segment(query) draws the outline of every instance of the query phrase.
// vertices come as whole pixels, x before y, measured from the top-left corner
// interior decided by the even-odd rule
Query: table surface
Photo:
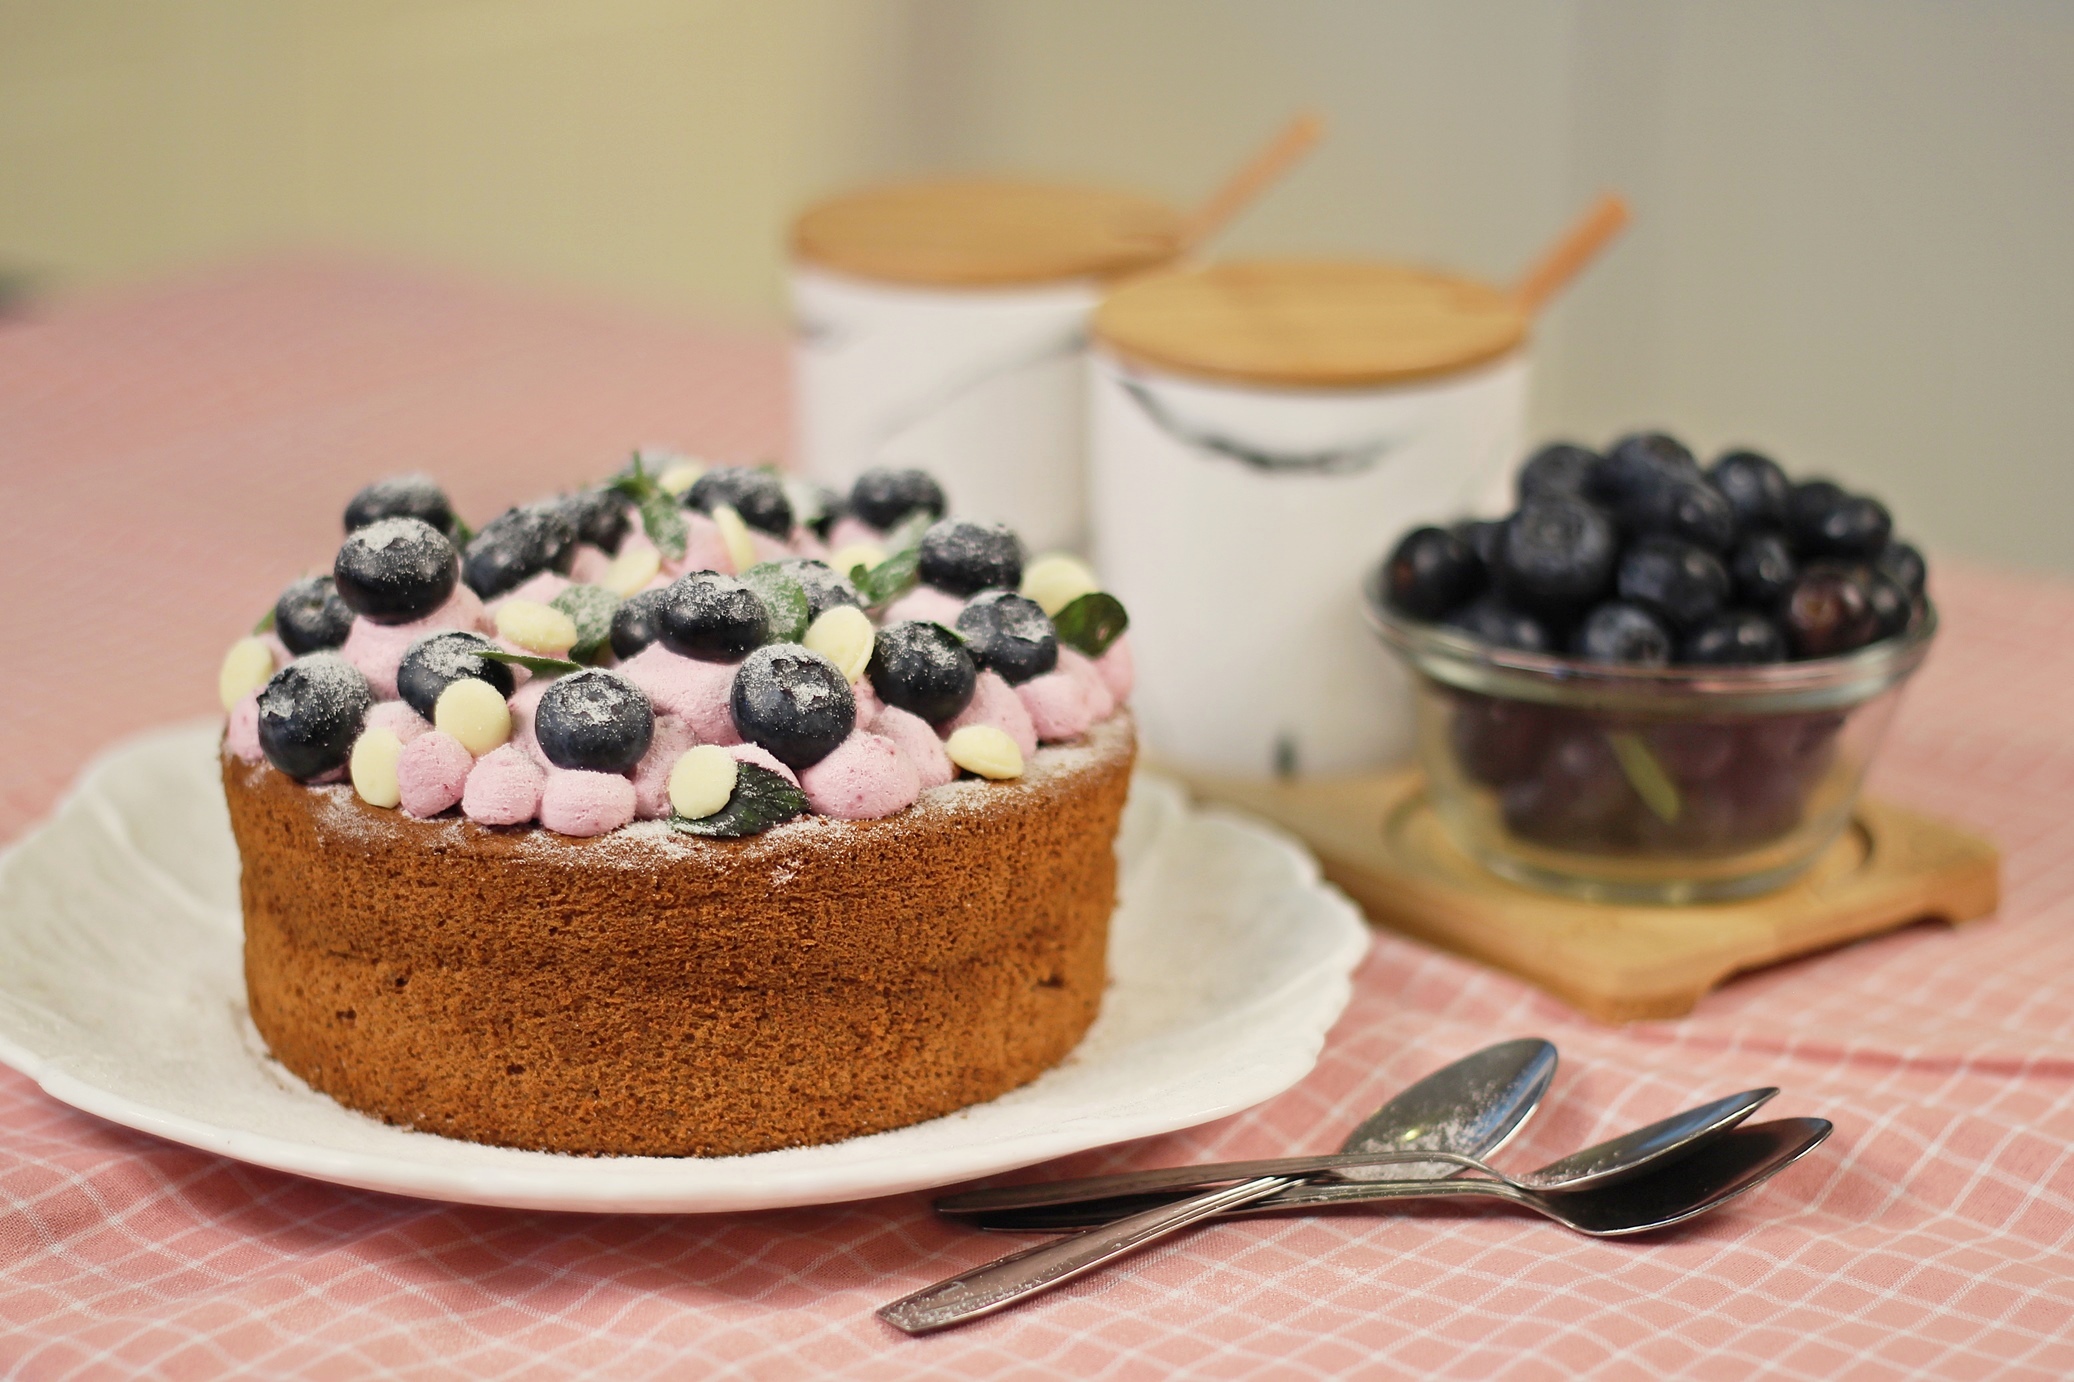
[[[1678,1021],[1603,1028],[1515,981],[1402,939],[1381,935],[1316,1072],[1254,1111],[1195,1130],[1068,1159],[1059,1174],[1327,1148],[1394,1089],[1489,1040],[1538,1032],[1564,1050],[1553,1095],[1509,1164],[1528,1165],[1709,1096],[1776,1083],[1776,1115],[1821,1114],[1838,1125],[1828,1145],[1728,1211],[1643,1240],[1589,1241],[1502,1208],[1349,1214],[1215,1226],[998,1319],[921,1341],[895,1335],[871,1309],[1004,1247],[933,1220],[922,1196],[720,1218],[574,1216],[455,1207],[334,1188],[167,1144],[55,1104],[21,1076],[0,1070],[0,1364],[24,1377],[274,1375],[973,1377],[1334,1376],[2066,1376],[2074,1373],[2074,695],[2074,587],[1940,563],[1933,578],[1946,632],[1908,698],[1875,776],[1877,790],[1986,832],[2007,852],[2000,916],[1958,934],[1932,924],[1739,980]],[[784,433],[783,354],[778,342],[366,265],[291,260],[156,286],[0,325],[0,590],[16,655],[34,660],[0,723],[0,840],[27,829],[96,749],[125,732],[212,709],[216,661],[283,583],[329,553],[342,500],[367,477],[424,467],[475,517],[616,465],[631,444],[672,441],[719,459],[771,454]]]

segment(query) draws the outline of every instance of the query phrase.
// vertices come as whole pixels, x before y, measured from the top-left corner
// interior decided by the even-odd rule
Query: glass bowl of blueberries
[[[1704,468],[1678,439],[1648,431],[1623,437],[1602,454],[1567,442],[1541,447],[1517,475],[1518,508],[1506,519],[1417,528],[1402,537],[1372,575],[1367,602],[1374,627],[1413,670],[1418,750],[1433,807],[1454,841],[1486,868],[1521,883],[1597,900],[1657,905],[1734,899],[1779,888],[1807,870],[1849,825],[1862,782],[1907,678],[1923,660],[1938,625],[1919,551],[1894,537],[1886,507],[1821,478],[1795,483],[1767,456],[1732,450]]]

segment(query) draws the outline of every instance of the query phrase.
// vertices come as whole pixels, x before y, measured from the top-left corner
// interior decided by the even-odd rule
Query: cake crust
[[[528,1149],[642,1155],[729,1155],[823,1143],[908,1125],[1000,1096],[1062,1061],[1093,1021],[1100,1002],[1117,873],[1113,845],[1135,753],[1131,717],[1119,713],[1074,744],[1042,750],[1016,782],[956,781],[884,821],[802,818],[743,840],[694,839],[653,821],[587,840],[447,818],[421,822],[362,803],[349,787],[313,788],[225,753],[223,781],[242,861],[246,977],[252,1017],[277,1059],[314,1087],[359,1111],[430,1133]]]

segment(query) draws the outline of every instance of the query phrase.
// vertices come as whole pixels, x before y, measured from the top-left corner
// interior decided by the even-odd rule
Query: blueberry
[[[1547,707],[1524,701],[1460,692],[1449,725],[1449,739],[1458,765],[1469,778],[1493,787],[1531,777],[1539,765],[1560,714]]]
[[[258,736],[263,753],[272,765],[291,777],[308,780],[346,765],[373,699],[366,680],[358,670],[335,654],[321,653],[295,661],[276,673],[258,693]]]
[[[741,581],[710,571],[697,571],[682,577],[664,590],[658,621],[661,640],[670,650],[699,660],[733,662],[763,644],[769,636],[770,618],[768,609],[758,595]]]
[[[353,612],[338,595],[333,576],[314,576],[295,582],[283,591],[274,608],[275,632],[290,653],[296,656],[342,645],[351,628]]]
[[[1616,441],[1592,473],[1588,496],[1610,506],[1618,507],[1643,491],[1665,484],[1688,484],[1703,478],[1689,448],[1663,433],[1630,434]]]
[[[1774,608],[1787,596],[1798,577],[1799,569],[1788,542],[1776,532],[1758,531],[1747,535],[1730,556],[1729,568],[1738,598],[1746,604],[1764,609]]]
[[[1874,560],[1874,567],[1897,584],[1913,599],[1920,598],[1924,593],[1926,581],[1926,564],[1922,554],[1913,546],[1903,541],[1890,541]]]
[[[974,695],[978,665],[971,651],[955,633],[939,624],[919,620],[892,623],[878,632],[866,673],[879,700],[914,714],[935,725],[951,719],[965,709]]]
[[[709,513],[721,504],[732,506],[748,526],[780,538],[789,537],[794,526],[791,506],[779,477],[769,470],[749,467],[717,467],[702,474],[683,498],[687,506]]]
[[[454,516],[449,499],[437,483],[424,474],[414,473],[377,480],[362,489],[349,501],[344,513],[344,528],[349,533],[385,518],[396,517],[416,518],[449,535],[454,527]]]
[[[1516,479],[1517,495],[1520,502],[1552,495],[1585,496],[1601,459],[1597,453],[1573,443],[1557,442],[1542,447],[1524,464]]]
[[[469,543],[463,556],[463,579],[477,595],[487,600],[506,593],[536,575],[552,569],[566,572],[573,561],[577,535],[569,520],[551,504],[514,508],[492,520]]]
[[[1436,620],[1480,593],[1485,583],[1484,563],[1457,533],[1433,527],[1422,527],[1405,534],[1386,560],[1380,574],[1383,595],[1391,606],[1419,620]]]
[[[1640,606],[1610,600],[1594,608],[1580,626],[1573,644],[1574,651],[1585,659],[1598,662],[1659,666],[1670,661],[1672,644],[1670,634],[1654,615]]]
[[[509,665],[481,656],[482,651],[495,647],[487,638],[472,632],[455,630],[430,635],[412,644],[399,664],[396,681],[399,696],[424,718],[431,719],[440,695],[454,682],[466,679],[482,680],[494,687],[502,696],[509,697],[515,689],[515,678]]]
[[[534,715],[534,732],[543,754],[557,767],[619,774],[631,771],[647,751],[653,735],[654,715],[648,699],[631,681],[617,673],[600,669],[588,669],[557,678],[541,697]]]
[[[1468,545],[1482,564],[1485,579],[1495,569],[1505,526],[1504,520],[1463,520],[1452,525],[1449,531]]]
[[[1902,587],[1875,566],[1861,566],[1854,569],[1854,576],[1865,593],[1877,627],[1876,640],[1897,636],[1906,629],[1912,617],[1914,606],[1913,599]]]
[[[913,511],[923,510],[933,519],[940,519],[947,510],[946,498],[938,482],[926,472],[918,469],[873,468],[862,473],[854,483],[848,501],[849,511],[864,522],[881,531],[889,531]]]
[[[1870,560],[1886,545],[1893,529],[1890,514],[1877,500],[1849,494],[1830,482],[1818,481],[1795,487],[1789,509],[1790,532],[1800,551],[1808,555]]]
[[[1528,501],[1506,522],[1494,575],[1497,587],[1518,603],[1547,612],[1578,609],[1596,602],[1606,591],[1615,569],[1618,552],[1615,526],[1599,508],[1577,497],[1557,496]]]
[[[1819,658],[1845,653],[1873,642],[1879,635],[1879,620],[1864,589],[1849,569],[1832,563],[1817,563],[1804,572],[1787,599],[1781,618],[1788,642],[1796,658]]]
[[[849,512],[847,502],[843,496],[827,486],[815,482],[793,481],[788,487],[788,495],[794,511],[795,520],[826,541],[835,521]]]
[[[1628,842],[1635,814],[1642,806],[1602,731],[1588,722],[1580,722],[1551,741],[1533,777],[1511,783],[1499,795],[1506,827],[1521,837],[1554,846],[1577,849],[1619,848]]]
[[[631,658],[661,637],[661,613],[668,599],[668,588],[640,591],[621,603],[614,613],[610,636],[613,654],[621,660]]]
[[[573,529],[578,541],[601,549],[608,553],[616,553],[632,526],[631,503],[626,497],[608,486],[595,486],[555,500],[554,507]]]
[[[1749,450],[1734,450],[1719,457],[1708,470],[1708,477],[1729,503],[1739,523],[1747,527],[1759,526],[1778,527],[1786,523],[1792,486],[1783,470],[1767,456]]]
[[[818,617],[829,609],[842,605],[861,606],[862,602],[858,592],[847,577],[836,572],[825,562],[808,558],[791,558],[778,563],[779,569],[794,579],[803,588],[808,600],[810,620]]]
[[[956,630],[965,640],[979,665],[1000,675],[1006,681],[1015,685],[1055,669],[1058,659],[1058,640],[1051,620],[1037,603],[1011,591],[989,590],[973,598],[958,616]]]
[[[337,595],[356,613],[378,624],[404,624],[431,613],[447,600],[457,584],[459,566],[454,548],[443,533],[418,518],[386,518],[354,531],[339,548],[333,572]]]
[[[1620,599],[1642,606],[1666,621],[1675,630],[1690,629],[1724,605],[1731,589],[1729,575],[1718,558],[1698,546],[1663,536],[1645,536],[1630,547],[1621,559],[1616,580]]]
[[[1555,641],[1546,625],[1534,616],[1510,606],[1497,596],[1486,595],[1448,616],[1442,623],[1484,643],[1499,647],[1534,653],[1547,653],[1553,650]]]
[[[731,696],[733,718],[739,733],[794,769],[804,769],[826,757],[851,733],[855,723],[855,699],[847,680],[830,660],[793,643],[761,647],[749,656],[735,676]]]
[[[1706,481],[1664,483],[1643,488],[1624,501],[1615,513],[1622,530],[1631,535],[1656,533],[1684,540],[1718,553],[1729,547],[1736,535],[1737,520],[1728,499]]]
[[[936,523],[923,535],[919,550],[918,574],[923,581],[956,595],[968,596],[989,588],[1016,589],[1022,580],[1022,546],[1014,533],[1004,525],[951,520]]]
[[[1709,617],[1690,632],[1682,642],[1679,658],[1681,662],[1707,664],[1754,664],[1780,661],[1786,657],[1786,640],[1777,623],[1766,615],[1750,609],[1728,609]]]

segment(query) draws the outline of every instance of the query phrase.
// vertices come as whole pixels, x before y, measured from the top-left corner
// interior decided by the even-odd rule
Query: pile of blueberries
[[[1730,451],[1703,471],[1688,448],[1671,436],[1646,431],[1621,438],[1603,455],[1567,442],[1537,450],[1517,476],[1519,507],[1507,519],[1414,529],[1399,541],[1379,569],[1375,592],[1393,609],[1417,619],[1442,623],[1496,647],[1630,665],[1763,663],[1843,654],[1902,633],[1923,606],[1925,563],[1915,547],[1893,538],[1890,514],[1879,502],[1818,478],[1794,484],[1773,460],[1749,450]]]
[[[1505,518],[1406,533],[1379,568],[1373,594],[1401,614],[1444,625],[1501,648],[1625,665],[1752,664],[1840,655],[1899,634],[1923,615],[1925,566],[1916,548],[1894,539],[1887,509],[1823,479],[1794,484],[1772,460],[1750,451],[1730,451],[1703,471],[1685,445],[1660,433],[1636,433],[1601,454],[1564,442],[1537,450],[1518,475],[1519,508]],[[1494,791],[1505,827],[1519,838],[1555,848],[1604,853],[1689,855],[1743,850],[1778,838],[1800,825],[1809,798],[1835,758],[1843,713],[1823,712],[1653,721],[1449,690],[1451,762],[1466,780]]]
[[[296,581],[276,601],[272,627],[297,661],[275,675],[260,695],[259,740],[270,761],[294,777],[309,779],[345,765],[371,700],[364,677],[341,659],[307,657],[342,646],[357,615],[379,624],[409,623],[438,609],[462,582],[485,600],[504,595],[542,571],[568,572],[581,542],[614,552],[631,530],[633,501],[607,485],[512,509],[468,536],[441,487],[425,476],[403,476],[369,484],[349,502],[333,574]],[[1005,526],[943,519],[946,499],[935,479],[916,469],[866,471],[846,497],[819,490],[807,525],[822,535],[846,511],[884,532],[921,513],[931,520],[915,551],[915,579],[969,600],[954,631],[934,623],[903,620],[879,629],[867,673],[879,698],[938,725],[965,710],[981,670],[993,670],[1013,685],[1053,669],[1059,656],[1056,629],[1041,607],[1017,593],[1025,558],[1018,537]],[[741,734],[797,770],[833,752],[854,727],[855,701],[848,681],[827,658],[779,638],[779,621],[753,585],[715,571],[699,571],[616,604],[610,623],[609,654],[625,660],[657,641],[684,657],[738,664],[731,710]],[[625,677],[604,667],[563,674],[538,705],[535,728],[543,753],[561,768],[629,772],[650,745],[654,719],[647,698]],[[429,720],[443,690],[461,678],[481,679],[508,697],[516,680],[487,638],[468,630],[431,633],[410,646],[398,671],[398,695]],[[797,519],[780,478],[765,469],[724,467],[706,471],[682,498],[687,509],[732,505],[750,527],[789,538]],[[866,603],[848,576],[815,559],[793,558],[775,564],[804,593],[809,620],[836,606]]]

